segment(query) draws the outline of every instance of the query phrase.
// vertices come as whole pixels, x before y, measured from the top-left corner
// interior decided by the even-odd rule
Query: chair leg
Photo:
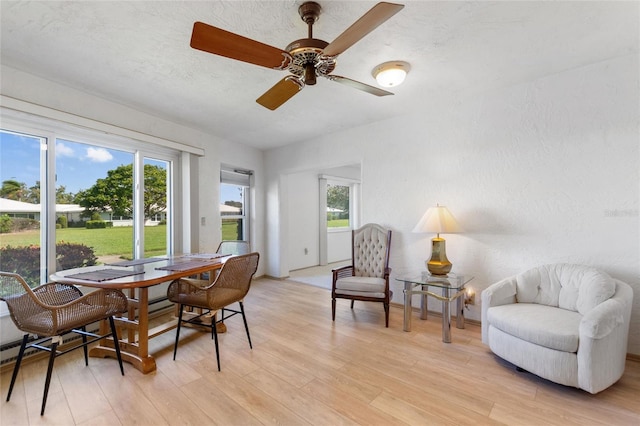
[[[246,332],[250,347],[252,350],[252,345],[247,322],[244,309],[243,303],[241,300],[239,303],[240,306],[243,319]]]
[[[18,373],[24,353],[28,339],[29,335],[25,334],[23,337],[22,343],[19,352],[14,368],[10,385],[6,401],[9,401],[11,396],[12,392]]]
[[[80,329],[83,331],[82,338],[83,343],[83,347],[85,362],[85,366],[88,366],[88,355],[87,340],[86,332],[86,326],[82,326]]]
[[[52,341],[52,344],[50,348],[50,354],[47,373],[46,377],[41,410],[41,416],[44,414],[50,383],[53,367],[56,356],[57,348],[58,344],[57,341]],[[58,338],[54,335],[54,339]]]
[[[332,321],[335,321],[336,303],[336,299],[334,297],[332,300]]]
[[[215,345],[216,355],[217,364],[218,368],[218,371],[220,371],[220,361],[219,352],[218,339],[216,326],[217,320],[217,314],[213,316],[212,321],[212,333]]]
[[[179,314],[176,333],[176,337],[174,347],[173,360],[175,361],[176,357],[180,331],[181,327],[182,318],[184,309],[184,305],[180,304]]]
[[[352,298],[351,303],[351,309],[355,308],[354,307],[354,301]]]
[[[388,303],[384,303],[385,316],[385,320],[386,328],[390,327],[389,326],[389,305]]]
[[[120,347],[114,320],[113,317],[109,317],[110,329],[111,327],[112,336],[114,343],[114,347],[116,352],[117,358],[121,372],[122,376],[124,376],[124,372],[122,360]]]

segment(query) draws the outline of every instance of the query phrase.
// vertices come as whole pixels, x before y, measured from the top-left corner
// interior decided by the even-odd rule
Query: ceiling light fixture
[[[393,87],[402,83],[410,69],[409,63],[402,61],[388,61],[377,66],[373,69],[372,74],[380,86],[385,87]]]

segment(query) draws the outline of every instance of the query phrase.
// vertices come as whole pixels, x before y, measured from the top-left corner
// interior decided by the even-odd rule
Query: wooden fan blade
[[[281,80],[256,100],[257,103],[271,110],[275,110],[291,98],[301,90],[303,86],[301,83],[296,82],[297,77],[291,76],[287,76]]]
[[[361,82],[344,77],[340,76],[330,75],[325,76],[330,80],[358,89],[377,96],[382,96],[393,95],[393,93],[376,87],[375,86],[371,86]]]
[[[326,47],[323,51],[323,55],[328,56],[337,56],[353,45],[402,9],[405,5],[383,2],[377,4],[358,20],[348,28]]]
[[[286,69],[291,60],[290,56],[286,51],[221,29],[201,22],[195,22],[193,28],[192,36],[190,46],[193,48],[229,58],[273,69]]]

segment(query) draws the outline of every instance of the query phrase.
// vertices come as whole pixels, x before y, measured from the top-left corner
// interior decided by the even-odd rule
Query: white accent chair
[[[355,300],[377,302],[384,304],[386,328],[389,324],[389,305],[392,294],[389,288],[389,277],[391,270],[389,266],[389,261],[391,238],[391,232],[376,224],[366,224],[360,228],[352,231],[352,264],[333,270],[332,289],[332,320],[335,321],[336,305],[336,299],[351,299],[351,310]]]
[[[482,340],[495,354],[522,369],[546,379],[563,385],[576,387],[595,394],[614,384],[624,373],[633,293],[630,286],[592,267],[568,264],[555,264],[541,266],[493,284],[482,292]]]

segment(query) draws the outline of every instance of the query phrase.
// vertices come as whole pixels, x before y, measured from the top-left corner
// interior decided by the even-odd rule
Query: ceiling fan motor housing
[[[335,60],[322,57],[323,50],[329,43],[322,40],[310,38],[296,40],[290,44],[285,48],[293,58],[288,67],[288,71],[297,76],[304,78],[305,84],[312,85],[316,83],[316,76],[325,76],[330,73],[335,69]]]
[[[335,69],[335,59],[321,56],[324,49],[329,43],[323,40],[313,38],[312,27],[314,23],[318,20],[322,6],[315,2],[305,2],[298,8],[298,12],[301,18],[308,26],[308,38],[296,40],[289,44],[285,50],[291,55],[292,60],[288,67],[288,71],[302,79],[306,85],[312,85],[316,84],[316,76],[325,76],[330,73]]]

